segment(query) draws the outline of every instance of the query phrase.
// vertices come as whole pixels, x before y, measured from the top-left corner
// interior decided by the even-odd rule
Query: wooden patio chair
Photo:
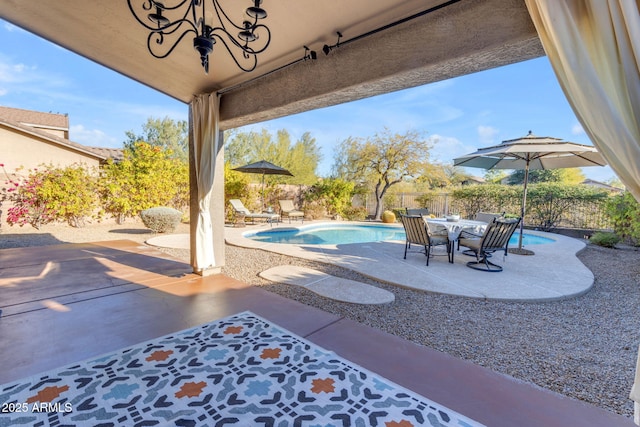
[[[458,241],[460,246],[466,246],[476,257],[476,261],[471,261],[467,263],[468,267],[478,270],[490,272],[499,272],[503,270],[502,266],[493,263],[488,260],[489,256],[494,252],[504,250],[505,258],[508,253],[509,240],[519,225],[520,218],[510,219],[506,219],[496,218],[487,227],[483,235],[479,238],[460,238]]]
[[[403,225],[406,235],[406,239],[404,255],[404,259],[406,259],[407,252],[412,243],[424,247],[425,253],[427,258],[426,265],[429,266],[429,259],[431,255],[431,249],[436,246],[446,246],[449,263],[453,262],[452,257],[453,247],[447,235],[435,235],[430,232],[428,225],[424,218],[418,215],[411,216],[405,215],[400,215],[400,219]]]

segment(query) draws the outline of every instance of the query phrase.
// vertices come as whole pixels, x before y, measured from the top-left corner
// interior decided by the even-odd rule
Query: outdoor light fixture
[[[271,35],[268,27],[257,22],[267,17],[267,12],[260,6],[263,0],[251,0],[252,6],[247,8],[245,12],[246,16],[240,25],[235,23],[221,7],[219,0],[165,0],[166,4],[156,0],[126,0],[133,15],[140,24],[150,31],[147,41],[148,50],[155,58],[164,58],[171,54],[175,48],[188,33],[194,33],[193,43],[195,50],[199,53],[202,65],[207,73],[209,69],[209,56],[213,51],[215,43],[219,42],[223,45],[238,67],[245,72],[253,71],[257,65],[257,55],[266,50],[271,40]],[[132,2],[137,3],[134,9]],[[207,10],[211,6],[213,10]]]
[[[317,59],[317,55],[315,51],[311,50],[306,46],[303,46],[305,50],[305,54],[304,55],[303,60],[315,60]]]
[[[326,44],[323,47],[323,51],[325,55],[328,55],[331,50],[340,46],[340,40],[342,36],[342,35],[339,31],[335,33],[338,35],[337,41],[335,45],[330,46]]]

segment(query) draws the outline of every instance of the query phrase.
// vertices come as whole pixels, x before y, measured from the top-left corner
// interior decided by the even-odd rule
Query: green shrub
[[[497,184],[485,184],[483,185],[470,185],[454,189],[452,193],[453,199],[452,204],[449,209],[457,212],[464,218],[473,218],[477,212],[519,212],[520,201],[522,197],[522,191],[521,187],[501,185]]]
[[[620,237],[614,233],[602,232],[595,232],[590,239],[590,242],[597,245],[610,248],[614,248],[616,244],[620,242]]]
[[[575,185],[559,183],[537,183],[529,186],[527,198],[527,210],[526,215],[528,220],[527,224],[535,227],[543,231],[553,231],[563,219],[566,219],[573,206],[582,202],[588,201],[592,203],[603,203],[609,194],[605,191],[582,185]]]
[[[364,221],[367,215],[367,211],[365,207],[360,206],[356,207],[352,206],[344,209],[343,212],[344,219],[351,221]]]
[[[390,211],[393,212],[398,221],[401,215],[406,215],[406,208],[395,208]]]
[[[607,202],[606,209],[611,218],[615,232],[629,243],[636,246],[640,246],[640,203],[638,203],[630,192],[626,192],[611,198]]]
[[[128,217],[135,217],[143,210],[158,206],[170,206],[181,209],[189,206],[189,185],[188,166],[182,162],[171,157],[171,151],[143,142],[136,142],[124,150],[123,159],[118,162],[109,161],[103,166],[99,184],[99,191],[104,211],[113,216],[120,224]]]
[[[182,212],[169,207],[154,207],[141,211],[140,214],[144,225],[148,228],[157,233],[161,233],[170,232],[174,230],[180,222],[182,217]]]
[[[324,207],[329,216],[339,215],[344,216],[345,210],[351,206],[351,202],[355,191],[355,186],[352,182],[348,182],[341,179],[326,179],[318,182],[309,188],[304,194],[305,206],[305,213],[307,209],[307,204],[314,202],[320,202]]]

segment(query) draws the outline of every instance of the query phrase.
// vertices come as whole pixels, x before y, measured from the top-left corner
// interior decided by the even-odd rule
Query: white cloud
[[[21,63],[11,63],[4,58],[0,57],[0,83],[11,84],[17,84],[29,82],[34,79],[33,71],[35,71],[35,67],[30,67]]]
[[[3,27],[6,31],[10,32],[19,31],[25,31],[20,28],[10,23],[5,21]]]
[[[434,162],[439,162],[447,164],[452,164],[454,158],[467,154],[476,150],[474,146],[464,143],[457,138],[434,134],[428,138],[429,142],[433,143],[433,147],[431,151],[431,156],[430,160]]]
[[[74,125],[70,127],[70,140],[89,146],[112,147],[118,148],[122,142],[108,135],[100,129],[87,129],[82,125]]]
[[[573,135],[584,135],[585,133],[585,132],[581,124],[579,123],[577,123],[573,125],[571,131]]]
[[[477,130],[480,141],[483,145],[488,145],[496,143],[495,138],[499,133],[499,130],[493,127],[489,126],[478,126]]]

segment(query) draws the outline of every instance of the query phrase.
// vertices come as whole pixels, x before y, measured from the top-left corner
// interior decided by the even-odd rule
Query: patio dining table
[[[451,241],[456,241],[463,230],[480,235],[484,232],[488,224],[485,222],[473,220],[462,219],[455,221],[450,221],[445,218],[427,218],[426,220],[430,226],[437,227],[445,227]]]

